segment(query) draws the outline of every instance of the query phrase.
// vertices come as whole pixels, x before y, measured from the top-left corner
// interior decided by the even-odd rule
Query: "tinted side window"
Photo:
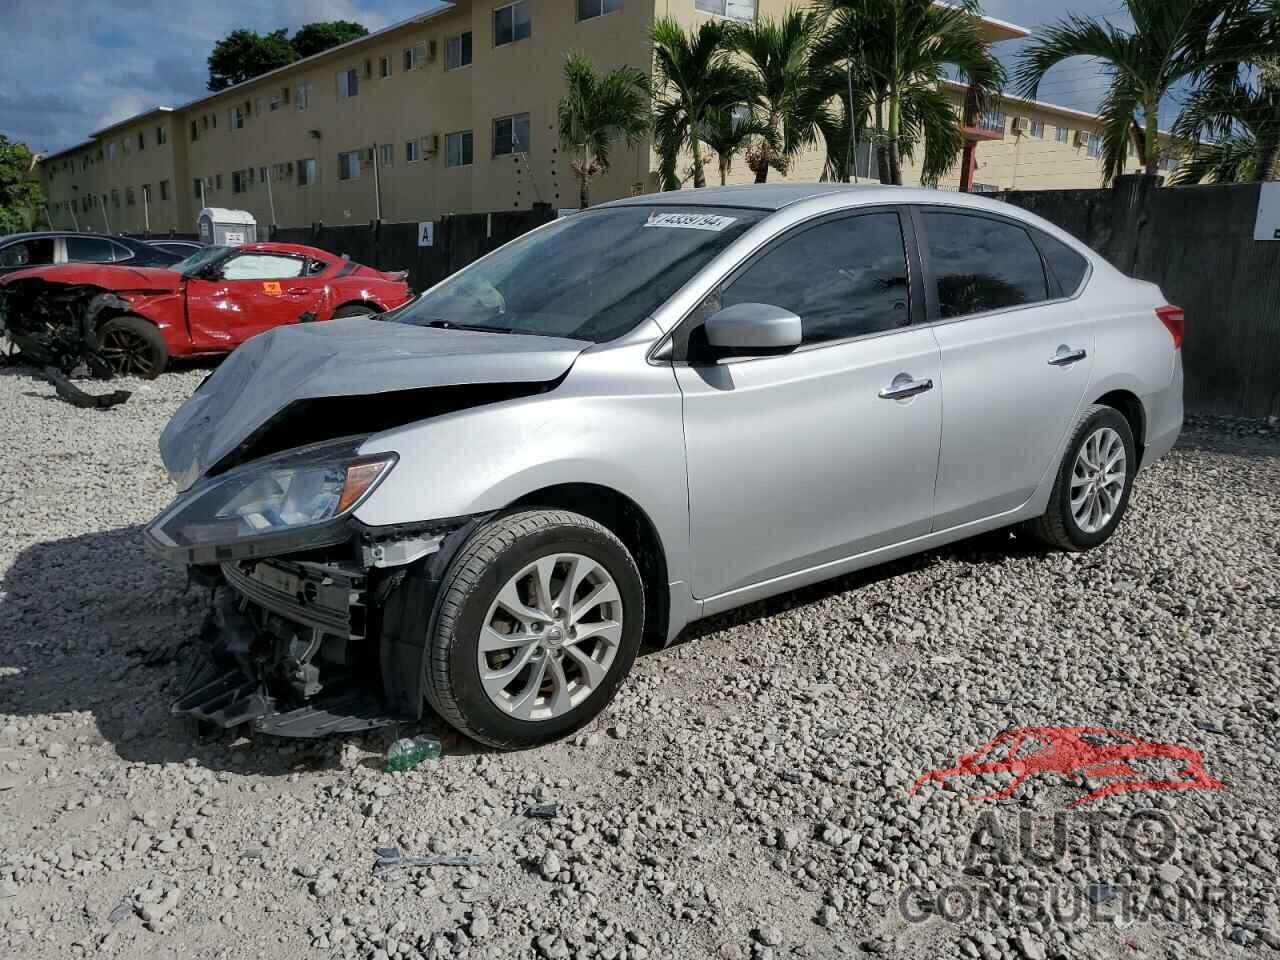
[[[103,263],[111,263],[115,258],[113,252],[115,245],[105,239],[81,237],[66,237],[67,259],[72,262]]]
[[[1077,292],[1088,270],[1088,262],[1086,258],[1060,241],[1042,232],[1037,232],[1036,239],[1051,271],[1059,282],[1063,296],[1070,296]]]
[[[0,266],[12,268],[24,268],[53,264],[54,241],[50,238],[37,238],[8,245],[0,251]]]
[[[1040,255],[1025,229],[1002,221],[962,214],[926,212],[927,248],[936,282],[941,318],[951,318],[1044,301],[1048,298],[1047,283]]]
[[[136,256],[135,252],[129,248],[121,244],[113,242],[115,262],[120,262],[132,259]]]
[[[748,301],[782,306],[801,317],[804,343],[822,342],[884,331],[907,325],[910,318],[908,268],[899,214],[891,212],[861,215],[823,223],[786,238],[756,260],[721,292],[721,308]]]

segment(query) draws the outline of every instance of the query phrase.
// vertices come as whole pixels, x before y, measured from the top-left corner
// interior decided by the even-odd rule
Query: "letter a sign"
[[[432,247],[434,243],[434,222],[419,222],[418,227],[418,247]]]

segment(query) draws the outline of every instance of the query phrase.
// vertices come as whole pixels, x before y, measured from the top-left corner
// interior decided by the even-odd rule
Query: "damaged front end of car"
[[[99,353],[95,334],[97,318],[103,310],[112,307],[128,309],[128,305],[113,294],[89,285],[52,283],[40,278],[19,279],[0,287],[0,322],[12,347],[23,359],[35,364],[51,366],[67,374],[84,365],[97,377],[108,380],[113,374],[111,366]]]
[[[463,518],[384,529],[366,528],[352,514],[396,465],[395,455],[358,456],[360,437],[316,444],[259,460],[210,478],[188,491],[146,528],[147,542],[158,554],[187,563],[192,579],[210,590],[211,603],[200,635],[200,653],[171,712],[214,729],[251,724],[256,731],[289,738],[356,732],[419,717],[421,709],[421,632],[447,559],[482,517]]]

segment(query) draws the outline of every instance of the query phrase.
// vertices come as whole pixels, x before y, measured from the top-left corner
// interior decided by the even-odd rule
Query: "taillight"
[[[1177,306],[1167,305],[1156,309],[1155,313],[1168,330],[1173,339],[1175,350],[1180,350],[1183,343],[1185,320],[1185,315],[1183,309]]]

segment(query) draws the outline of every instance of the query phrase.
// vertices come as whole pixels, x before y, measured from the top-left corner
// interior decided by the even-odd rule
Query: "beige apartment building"
[[[41,159],[53,225],[118,232],[194,232],[197,215],[204,206],[245,209],[265,225],[429,220],[448,214],[576,205],[577,188],[558,141],[557,105],[564,91],[562,63],[567,50],[583,51],[603,70],[626,64],[651,70],[649,28],[656,16],[672,15],[692,27],[707,16],[747,21],[757,16],[781,17],[792,0],[457,0],[357,40],[176,108],[160,107],[96,132],[83,144]],[[1001,110],[982,118],[985,139],[977,148],[974,189],[1038,189],[1098,186],[1101,123],[1091,115],[1046,104],[1006,99]],[[632,148],[613,146],[610,169],[593,183],[592,199],[600,201],[657,189],[657,158],[648,141]],[[817,180],[822,170],[822,150],[816,147],[800,158],[784,180]],[[983,18],[983,31],[992,44],[1027,35],[1023,28]],[[751,174],[739,161],[731,182],[749,182]],[[960,163],[940,188],[958,188]],[[964,88],[951,84],[959,112]]]

